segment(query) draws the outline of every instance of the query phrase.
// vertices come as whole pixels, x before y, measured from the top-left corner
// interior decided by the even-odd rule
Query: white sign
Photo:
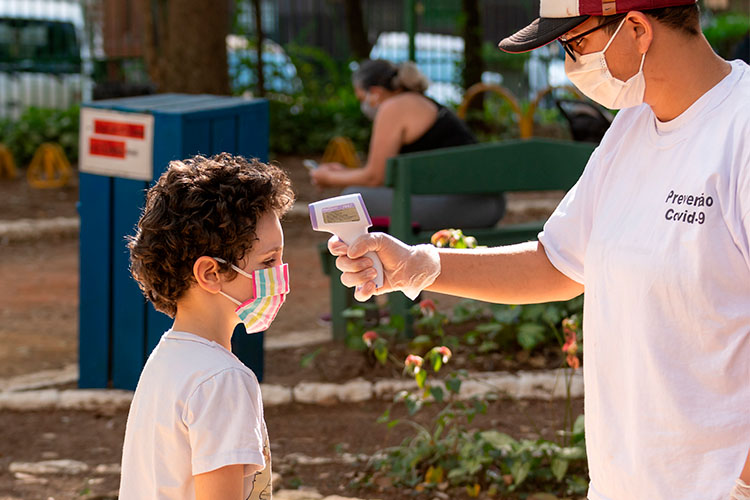
[[[154,119],[151,114],[129,113],[83,107],[81,111],[80,130],[79,170],[83,172],[108,176],[150,181],[153,177],[153,145]]]

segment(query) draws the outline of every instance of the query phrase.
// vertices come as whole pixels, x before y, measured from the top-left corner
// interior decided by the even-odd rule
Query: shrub
[[[71,163],[75,163],[78,158],[79,124],[79,106],[76,105],[66,110],[49,109],[32,107],[27,109],[18,120],[6,120],[0,121],[0,142],[4,143],[12,153],[17,164],[21,166],[28,165],[37,149],[42,143],[51,142],[60,144]]]

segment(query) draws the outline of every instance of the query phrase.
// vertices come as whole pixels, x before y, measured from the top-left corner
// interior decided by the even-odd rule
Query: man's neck
[[[651,63],[650,77],[646,83],[646,100],[659,120],[665,122],[675,119],[731,72],[731,65],[715,54],[702,35],[685,44],[684,39],[663,46],[661,52],[653,54],[653,58],[649,61],[649,54],[646,55],[646,64]]]

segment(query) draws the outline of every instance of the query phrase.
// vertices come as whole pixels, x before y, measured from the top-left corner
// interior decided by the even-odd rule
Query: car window
[[[70,23],[54,21],[0,18],[0,68],[6,71],[25,71],[59,73],[76,73],[81,71],[80,47],[76,35],[75,27]]]

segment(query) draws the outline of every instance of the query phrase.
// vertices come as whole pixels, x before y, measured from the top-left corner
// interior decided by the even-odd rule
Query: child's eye
[[[270,258],[272,259],[269,259],[264,262],[263,261],[264,266],[269,267],[274,267],[276,259],[274,258]]]

